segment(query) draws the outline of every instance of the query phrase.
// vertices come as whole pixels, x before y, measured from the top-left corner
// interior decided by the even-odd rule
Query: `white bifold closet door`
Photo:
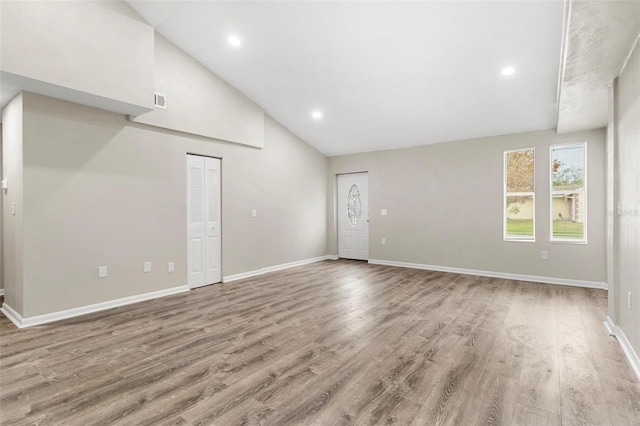
[[[190,288],[194,288],[219,282],[221,281],[221,198],[220,173],[221,160],[213,158],[193,155],[187,155],[187,209],[188,231],[188,284]]]

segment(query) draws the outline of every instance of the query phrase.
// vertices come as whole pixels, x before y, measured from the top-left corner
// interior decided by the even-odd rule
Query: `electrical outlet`
[[[548,252],[544,250],[543,249],[540,253],[540,258],[543,260],[547,260],[548,258]]]
[[[387,214],[387,209],[381,209],[381,214],[382,216],[386,216]]]
[[[169,262],[168,265],[168,272],[174,272],[175,270],[175,263],[173,262]]]
[[[146,273],[151,272],[151,262],[144,262],[144,272]]]
[[[628,310],[631,310],[632,308],[632,293],[630,292],[628,292],[627,296],[627,302]]]
[[[386,238],[381,238],[381,244],[384,245],[386,244]]]
[[[108,273],[108,271],[107,266],[99,266],[98,269],[98,278],[103,278],[107,277]]]

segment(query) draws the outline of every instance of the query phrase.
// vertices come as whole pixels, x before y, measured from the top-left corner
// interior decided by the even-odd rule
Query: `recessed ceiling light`
[[[503,76],[510,76],[514,74],[515,72],[515,68],[510,66],[508,67],[503,68],[501,72]]]
[[[311,113],[312,117],[317,120],[321,119],[323,116],[322,112],[318,110],[316,110]]]
[[[241,44],[241,39],[236,36],[229,36],[228,40],[229,44],[233,46],[234,47],[239,47]]]

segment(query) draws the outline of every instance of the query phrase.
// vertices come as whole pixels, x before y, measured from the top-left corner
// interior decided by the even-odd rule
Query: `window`
[[[535,188],[534,159],[534,148],[528,148],[520,150],[504,151],[504,239],[511,241],[535,241],[535,199],[534,192]]]
[[[586,219],[587,215],[586,190],[586,142],[557,145],[551,145],[551,192],[551,222],[552,226],[551,241],[586,243]]]

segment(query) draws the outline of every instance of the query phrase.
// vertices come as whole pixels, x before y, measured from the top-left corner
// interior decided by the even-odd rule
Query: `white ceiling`
[[[130,1],[129,4],[159,32],[257,103],[271,116],[323,153],[329,156],[552,128],[556,127],[558,89],[564,6],[564,1],[412,1],[340,2],[230,1]],[[242,40],[241,48],[233,48],[227,41],[232,33]],[[507,66],[516,67],[515,75],[503,77],[500,71]],[[320,121],[310,117],[314,109],[322,109],[324,116]]]
[[[248,2],[127,0],[129,4],[164,35],[263,107],[270,115],[329,156],[557,127],[559,133],[602,127],[608,120],[608,89],[640,37],[640,0],[600,0],[486,1],[340,2],[272,1]],[[127,114],[138,114],[127,105],[99,104],[79,93],[1,71],[0,108],[21,89]],[[226,41],[231,33],[243,39],[242,48],[234,49]],[[507,64],[518,68],[515,74],[507,79],[498,72]],[[314,122],[310,113],[317,108],[324,112],[324,119]],[[562,33],[562,7],[566,8],[564,38]],[[559,61],[560,39],[564,40],[564,54]]]

